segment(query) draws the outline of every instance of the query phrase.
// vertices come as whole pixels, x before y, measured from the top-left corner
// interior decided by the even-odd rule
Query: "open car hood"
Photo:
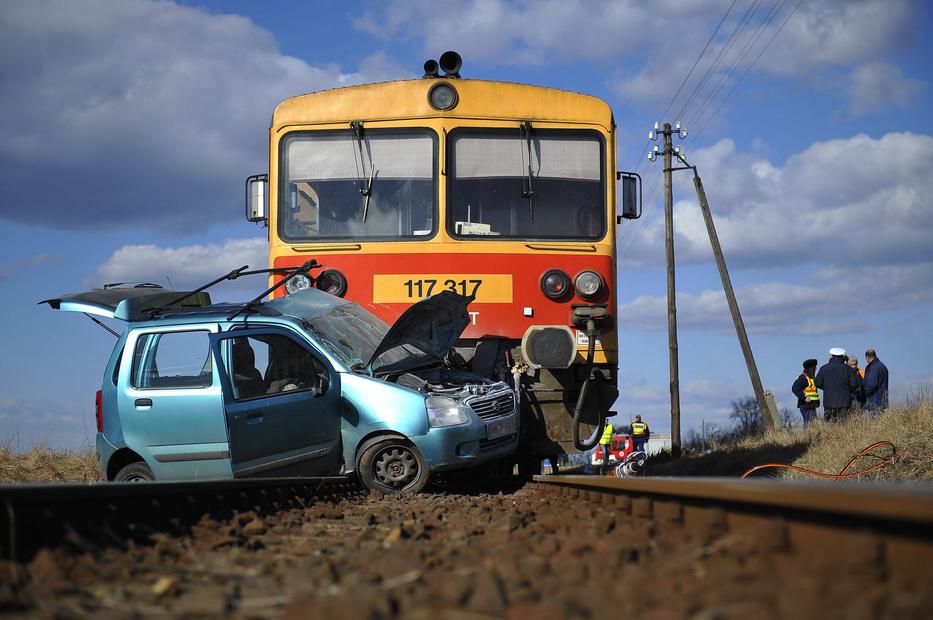
[[[161,307],[173,310],[184,308],[209,306],[211,302],[209,294],[203,291],[186,299],[179,304],[168,305],[174,300],[186,295],[186,291],[168,291],[160,287],[148,285],[131,287],[95,289],[87,292],[68,294],[38,302],[49,304],[53,309],[85,313],[132,322],[146,319],[148,311]]]
[[[378,346],[367,364],[367,368],[374,374],[381,368],[374,364],[380,356],[391,349],[408,344],[438,361],[442,360],[470,322],[470,317],[467,311],[468,304],[474,300],[473,296],[467,297],[446,290],[438,294],[422,300],[408,308],[394,323]]]

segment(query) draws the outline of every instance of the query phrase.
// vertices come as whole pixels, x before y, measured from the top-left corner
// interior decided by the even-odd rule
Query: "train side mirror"
[[[623,219],[632,220],[640,218],[642,214],[642,188],[641,177],[637,173],[619,171],[616,178],[621,181],[621,212],[617,217],[617,223],[621,223]]]
[[[246,219],[251,222],[267,221],[268,217],[267,208],[268,184],[268,175],[263,174],[249,176],[246,180]]]

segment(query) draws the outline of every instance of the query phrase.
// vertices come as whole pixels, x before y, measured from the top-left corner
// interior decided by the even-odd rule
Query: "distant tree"
[[[791,411],[787,406],[780,408],[780,416],[781,424],[784,429],[791,429],[795,427],[797,419],[795,415],[791,413]]]
[[[732,411],[729,416],[733,423],[733,432],[737,438],[758,435],[763,432],[763,425],[761,412],[755,398],[748,396],[732,401]]]

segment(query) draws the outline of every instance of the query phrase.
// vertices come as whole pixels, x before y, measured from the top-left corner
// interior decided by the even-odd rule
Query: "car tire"
[[[151,470],[145,462],[139,461],[130,464],[120,469],[114,478],[114,482],[139,482],[154,481],[155,479]]]
[[[419,493],[427,483],[430,475],[427,466],[419,452],[410,441],[400,438],[393,438],[375,444],[365,449],[360,457],[358,470],[361,481],[366,488],[379,491],[385,494],[400,493]]]

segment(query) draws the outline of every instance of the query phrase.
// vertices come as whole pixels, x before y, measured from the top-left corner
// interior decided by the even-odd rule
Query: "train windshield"
[[[291,241],[309,241],[347,239],[390,240],[429,239],[436,231],[436,139],[434,133],[424,129],[373,129],[358,127],[340,131],[297,132],[283,140],[280,153],[281,162],[278,230],[282,238]]]
[[[604,237],[607,230],[605,198],[603,141],[596,132],[568,130],[526,129],[461,129],[450,133],[448,151],[447,231],[457,238],[510,239],[544,239],[597,240]]]

